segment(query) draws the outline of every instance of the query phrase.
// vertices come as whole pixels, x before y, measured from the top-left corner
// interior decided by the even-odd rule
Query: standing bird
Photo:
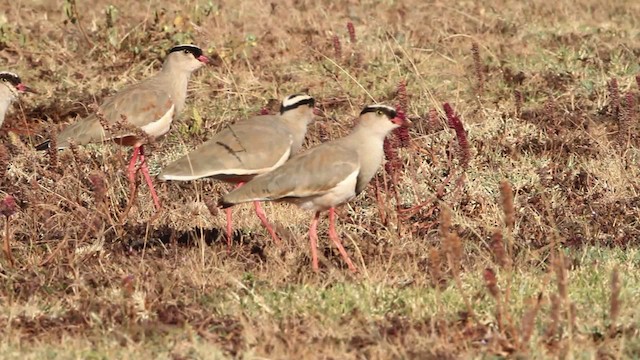
[[[341,254],[351,271],[357,271],[343,247],[335,229],[335,207],[348,201],[364,190],[379,168],[383,159],[383,143],[385,138],[392,130],[401,126],[411,126],[410,122],[397,117],[396,109],[383,105],[371,105],[364,108],[360,114],[357,125],[348,136],[320,145],[294,157],[277,169],[255,178],[243,186],[223,196],[219,204],[224,208],[248,201],[283,201],[293,203],[304,209],[315,211],[309,230],[313,270],[318,272],[317,243],[317,226],[321,211],[329,210],[329,236]]]
[[[18,98],[19,93],[28,92],[35,92],[24,84],[23,84],[19,76],[13,72],[2,71],[0,74],[0,126],[2,126],[7,111],[12,102]]]
[[[228,126],[199,147],[164,168],[158,178],[162,180],[171,180],[186,181],[209,177],[234,184],[238,187],[258,175],[266,173],[282,165],[301,148],[309,124],[313,121],[315,100],[311,96],[304,94],[294,94],[287,97],[282,101],[279,114],[255,116]],[[280,241],[268,220],[259,202],[254,201],[255,212],[275,242],[279,245]],[[230,248],[232,236],[232,227],[231,208],[226,210],[227,229],[227,243]]]
[[[69,147],[71,141],[79,145],[109,141],[122,145],[135,147],[128,168],[128,178],[135,190],[136,163],[140,160],[140,169],[149,187],[156,209],[160,208],[159,200],[149,174],[142,145],[147,142],[147,138],[155,139],[167,133],[173,120],[184,107],[187,94],[187,86],[191,73],[208,63],[208,59],[199,47],[192,45],[179,45],[171,48],[163,64],[161,71],[149,78],[130,86],[107,98],[99,107],[98,114],[93,114],[69,126],[57,136],[56,145],[59,150]],[[49,149],[50,140],[36,146],[37,151]]]

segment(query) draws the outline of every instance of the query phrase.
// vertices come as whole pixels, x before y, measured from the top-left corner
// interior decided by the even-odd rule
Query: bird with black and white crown
[[[13,102],[18,98],[20,93],[29,92],[36,92],[24,84],[19,76],[13,72],[1,71],[0,74],[0,128],[4,121],[6,113]]]
[[[308,125],[313,121],[315,100],[307,94],[292,94],[283,99],[279,113],[275,115],[261,115],[242,120],[226,127],[206,142],[191,152],[171,163],[164,168],[158,178],[162,180],[189,181],[208,177],[240,186],[254,177],[276,169],[284,163],[301,148],[306,134]],[[255,212],[275,242],[279,245],[280,241],[271,224],[267,221],[266,216],[258,201],[254,201]],[[228,247],[230,247],[232,236],[232,225],[231,208],[226,210]]]
[[[314,212],[309,231],[313,270],[318,272],[317,239],[317,227],[320,213],[329,210],[329,236],[352,272],[356,272],[357,268],[350,259],[337,234],[335,227],[335,207],[345,203],[363,191],[381,165],[384,154],[383,145],[385,137],[395,128],[412,125],[409,121],[398,117],[395,108],[383,105],[369,105],[361,111],[357,124],[350,134],[345,137],[322,144],[294,157],[283,165],[266,174],[258,176],[241,187],[223,196],[219,203],[224,208],[248,201],[283,201],[295,204],[301,208]]]
[[[70,125],[58,134],[55,142],[58,149],[68,148],[71,142],[80,145],[110,141],[135,148],[128,167],[128,175],[130,183],[135,184],[136,166],[140,160],[140,169],[149,187],[156,208],[160,209],[160,203],[149,174],[143,149],[147,137],[152,138],[161,137],[169,131],[172,122],[185,106],[188,81],[192,73],[208,63],[208,59],[199,47],[187,44],[171,47],[160,71],[153,76],[123,89],[106,99],[99,107],[99,114],[92,114]],[[51,142],[46,141],[35,148],[39,150],[48,149]]]

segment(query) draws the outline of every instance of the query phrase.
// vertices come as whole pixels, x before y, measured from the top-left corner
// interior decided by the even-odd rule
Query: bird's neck
[[[361,141],[382,143],[387,135],[389,134],[392,129],[387,128],[383,126],[371,126],[371,124],[367,124],[365,125],[361,123],[357,125],[349,136],[357,138]]]
[[[283,121],[287,124],[287,128],[291,131],[292,138],[291,155],[295,154],[302,146],[307,132],[308,125],[311,120],[307,120],[300,117],[303,115],[297,116],[293,116],[293,114],[286,114],[282,116]]]
[[[360,165],[360,169],[356,189],[356,193],[360,193],[371,180],[381,165],[384,155],[384,140],[389,131],[383,131],[369,127],[357,126],[351,134],[344,138],[346,143],[358,154]]]
[[[386,134],[372,129],[357,128],[348,136],[351,145],[358,154],[360,158],[381,158],[383,151],[383,144]],[[375,165],[378,166],[379,162]]]
[[[186,100],[188,83],[191,73],[184,71],[176,71],[170,68],[164,67],[155,79],[163,83],[170,95],[175,105],[175,110],[176,114],[180,113],[184,107]]]

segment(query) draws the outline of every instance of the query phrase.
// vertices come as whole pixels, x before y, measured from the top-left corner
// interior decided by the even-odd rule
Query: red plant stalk
[[[410,139],[408,127],[402,126],[394,130],[394,134],[397,141],[397,145],[402,148],[406,148],[410,146]],[[403,120],[406,120],[406,113],[402,110],[397,110],[397,117]]]
[[[347,24],[347,28],[349,35],[350,42],[353,44],[355,44],[357,39],[356,38],[356,34],[354,26],[352,22],[348,22]]]
[[[613,116],[617,118],[619,114],[619,103],[620,105],[618,83],[616,78],[612,78],[609,83],[608,86],[610,101],[610,112]]]
[[[401,166],[401,162],[398,155],[397,147],[397,143],[396,139],[390,137],[385,139],[383,147],[386,161],[385,166],[385,170],[391,177],[393,180],[396,172]]]
[[[17,207],[15,199],[12,195],[6,195],[4,199],[0,203],[0,215],[5,216],[5,231],[3,245],[3,251],[10,265],[13,266],[14,262],[11,251],[10,242],[9,236],[10,236],[9,218],[17,211]]]
[[[406,82],[404,79],[399,82],[397,90],[398,104],[398,110],[406,111],[408,107],[408,97],[406,87]]]
[[[102,176],[96,173],[89,175],[89,180],[92,186],[92,189],[95,195],[97,203],[104,201],[107,192],[105,182]]]
[[[17,205],[15,199],[12,195],[6,195],[4,199],[0,202],[0,215],[7,217],[7,218],[13,215],[17,210]]]
[[[473,58],[474,65],[477,81],[477,90],[479,95],[483,91],[484,83],[483,67],[482,66],[479,50],[479,45],[475,42],[474,42],[471,49]]]
[[[342,48],[340,40],[338,36],[336,35],[334,35],[333,39],[333,43],[335,54],[336,59],[341,59],[342,57]]]
[[[623,111],[620,112],[619,121],[619,133],[618,137],[621,144],[626,144],[627,142],[631,127],[635,118],[635,94],[630,91],[625,94],[625,102]]]
[[[397,117],[403,120],[406,120],[406,113],[408,106],[408,99],[405,80],[401,80],[398,85],[397,92],[398,101],[397,110]],[[398,146],[402,148],[406,148],[410,146],[410,141],[409,132],[407,127],[401,127],[394,130],[394,134],[397,140]]]
[[[470,148],[465,129],[461,120],[455,113],[452,107],[446,102],[443,106],[448,120],[449,126],[455,130],[458,143],[460,147],[461,157],[460,161],[463,168],[467,168],[471,157],[470,152]]]
[[[10,159],[8,150],[7,149],[4,145],[0,143],[0,179],[4,179],[6,171],[9,164],[9,159]]]
[[[625,121],[629,126],[633,123],[633,119],[634,121],[636,115],[635,110],[635,94],[631,91],[626,94],[626,102]]]
[[[437,110],[435,108],[431,108],[429,111],[428,116],[428,125],[430,129],[434,131],[440,127],[440,124]]]

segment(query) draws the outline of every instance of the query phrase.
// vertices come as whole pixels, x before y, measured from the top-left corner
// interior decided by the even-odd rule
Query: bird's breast
[[[173,120],[173,116],[175,111],[175,105],[172,105],[166,113],[159,119],[141,127],[142,130],[150,136],[156,138],[161,136],[165,134],[169,131],[171,124]]]

